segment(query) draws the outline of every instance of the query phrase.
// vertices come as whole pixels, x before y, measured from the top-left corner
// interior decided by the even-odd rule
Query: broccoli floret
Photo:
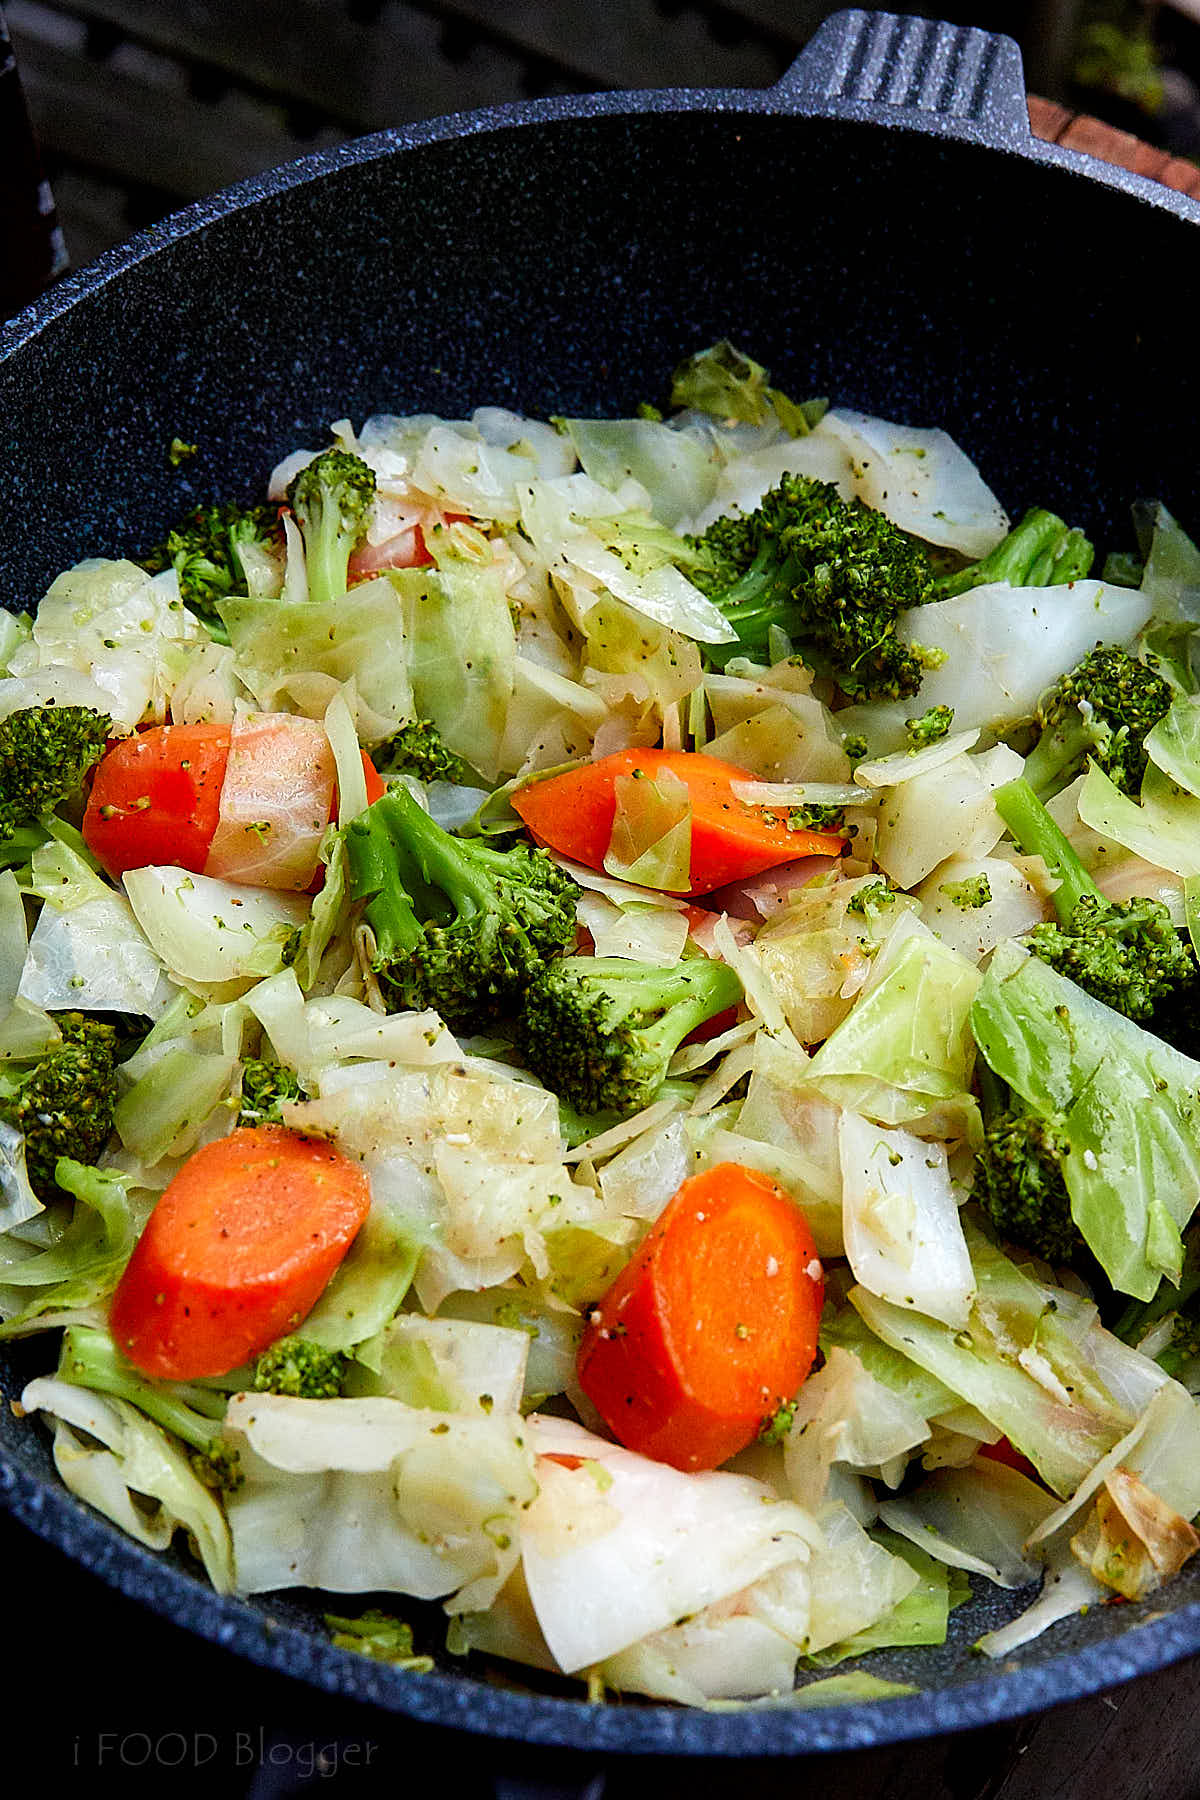
[[[519,1043],[530,1066],[543,1082],[581,1113],[612,1111],[623,1119],[651,1102],[663,1084],[672,1055],[689,1033],[738,1002],[743,994],[739,978],[727,964],[697,955],[670,967],[636,964],[620,958],[567,957],[542,971],[529,987],[518,1026]]]
[[[845,817],[844,808],[833,804],[819,803],[807,803],[789,810],[786,821],[788,830],[825,831],[840,831],[844,829]]]
[[[0,1096],[0,1116],[24,1135],[26,1167],[31,1187],[38,1197],[48,1201],[60,1195],[54,1173],[60,1156],[94,1165],[109,1143],[118,1091],[116,1064],[125,1044],[117,1025],[81,1014],[62,1014],[57,1017],[63,1040],[17,1080],[6,1083],[7,1091]]]
[[[375,472],[358,455],[332,448],[317,456],[297,473],[287,490],[287,499],[304,539],[309,598],[320,603],[346,594],[350,556],[365,535],[372,514],[376,490]]]
[[[1042,698],[1036,717],[1041,734],[1025,762],[1024,777],[1041,798],[1049,797],[1068,785],[1084,769],[1089,758],[1095,760],[1119,789],[1134,796],[1139,792],[1147,764],[1145,737],[1170,708],[1174,694],[1162,676],[1118,646],[1099,645]]]
[[[930,708],[921,716],[908,719],[905,723],[905,736],[909,751],[916,752],[942,739],[949,733],[954,718],[954,709],[947,705],[939,705]]]
[[[977,1158],[972,1195],[1001,1239],[1025,1247],[1052,1264],[1071,1263],[1084,1245],[1071,1213],[1070,1200],[1062,1173],[1062,1160],[1069,1150],[1065,1139],[1053,1122],[1026,1111],[1016,1097],[981,1063],[980,1080],[984,1119],[984,1142]]]
[[[408,773],[428,782],[439,780],[455,783],[462,782],[466,772],[460,759],[448,750],[436,726],[430,720],[414,719],[405,723],[396,734],[372,753],[377,767],[382,774]]]
[[[781,1402],[774,1412],[764,1417],[757,1435],[759,1443],[775,1446],[783,1444],[792,1428],[797,1408],[797,1400],[792,1399]]]
[[[502,850],[480,841],[455,838],[439,827],[399,783],[346,827],[348,890],[352,900],[366,902],[363,917],[375,938],[374,967],[386,1002],[395,1009],[434,1007],[452,1028],[477,1029],[512,1006],[544,963],[575,941],[577,888],[543,851],[521,844]]]
[[[233,1491],[243,1479],[236,1450],[222,1439],[221,1424],[227,1400],[225,1393],[196,1384],[150,1381],[123,1357],[107,1330],[75,1324],[64,1331],[57,1374],[75,1385],[126,1400],[188,1446],[188,1460],[200,1481],[223,1492]]]
[[[256,1359],[253,1381],[254,1390],[310,1399],[334,1398],[341,1395],[351,1360],[347,1353],[329,1349],[300,1335],[281,1338]]]
[[[559,1096],[559,1116],[560,1130],[568,1149],[573,1149],[585,1141],[622,1122],[628,1115],[617,1111],[599,1112],[582,1112]],[[674,1100],[689,1108],[696,1095],[695,1085],[686,1081],[666,1079],[652,1097],[655,1102],[666,1099]]]
[[[833,485],[787,474],[750,516],[717,519],[700,538],[688,540],[707,555],[708,568],[694,571],[693,577],[738,633],[736,644],[705,647],[710,661],[720,667],[734,655],[766,656],[772,626],[784,631],[810,666],[832,677],[847,697],[896,699],[917,693],[924,672],[920,658],[896,634],[900,614],[932,597],[932,567],[924,547],[880,513],[855,500],[844,502]]]
[[[895,905],[896,895],[883,877],[876,877],[860,886],[846,903],[846,912],[857,914],[868,919],[876,919],[882,909]]]
[[[213,503],[194,508],[170,530],[166,539],[139,558],[139,564],[152,574],[173,566],[177,574],[181,599],[217,641],[228,643],[228,634],[217,613],[218,603],[232,594],[246,592],[246,579],[238,547],[253,544],[275,549],[282,542],[278,507],[269,503],[244,507],[231,503]]]
[[[1068,527],[1062,519],[1046,509],[1032,508],[994,549],[982,558],[953,573],[937,576],[934,598],[948,598],[984,584],[1006,582],[1013,587],[1038,587],[1065,584],[1088,576],[1095,555],[1091,542],[1077,529]]]
[[[257,1126],[270,1123],[282,1123],[282,1107],[283,1103],[304,1100],[306,1095],[294,1071],[270,1059],[245,1058],[242,1067],[241,1107],[237,1121],[237,1126]]]
[[[989,904],[992,898],[990,883],[986,873],[981,872],[974,876],[940,884],[938,891],[959,909],[975,909]]]
[[[18,828],[55,809],[63,800],[80,788],[87,773],[101,757],[113,728],[110,716],[79,706],[46,705],[21,709],[0,720],[0,841],[13,838]]]
[[[1026,853],[1040,855],[1059,884],[1051,898],[1057,922],[1036,925],[1024,941],[1040,959],[1110,1007],[1139,1023],[1152,1022],[1157,1008],[1195,980],[1198,972],[1194,953],[1161,902],[1140,896],[1123,902],[1107,902],[1027,781],[1021,777],[995,790],[995,804],[1016,844]]]

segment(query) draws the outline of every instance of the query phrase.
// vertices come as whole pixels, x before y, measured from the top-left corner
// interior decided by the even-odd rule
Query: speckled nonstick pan
[[[725,335],[766,363],[782,388],[951,431],[1014,513],[1035,502],[1059,509],[1105,543],[1128,543],[1130,502],[1157,496],[1196,531],[1200,358],[1164,320],[1193,318],[1200,287],[1200,204],[1146,180],[1031,139],[1016,46],[978,31],[882,14],[844,13],[827,22],[783,82],[767,92],[659,92],[543,101],[384,132],[277,170],[189,209],[102,258],[0,331],[0,601],[30,609],[63,565],[149,543],[195,498],[257,496],[272,464],[295,445],[321,442],[328,420],[381,410],[455,415],[494,402],[538,413],[618,413],[657,394],[680,356]],[[920,1684],[920,1695],[836,1709],[705,1714],[650,1704],[590,1707],[567,1682],[507,1690],[451,1658],[420,1680],[330,1648],[308,1595],[221,1600],[183,1559],[151,1555],[80,1504],[56,1480],[43,1430],[0,1407],[0,1499],[19,1519],[128,1594],[252,1662],[412,1717],[498,1737],[581,1748],[740,1756],[884,1744],[1008,1718],[1107,1687],[1200,1650],[1200,1570],[1143,1604],[1102,1609],[1062,1625],[1000,1667],[970,1653],[971,1642],[1031,1597],[993,1593],[956,1611],[944,1650],[878,1653],[867,1666]],[[37,1341],[0,1356],[0,1388],[10,1395],[51,1359]],[[198,457],[175,471],[164,452],[175,434],[200,445]]]

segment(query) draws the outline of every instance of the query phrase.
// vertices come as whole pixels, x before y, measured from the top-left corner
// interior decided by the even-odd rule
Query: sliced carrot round
[[[191,1379],[228,1373],[301,1324],[340,1264],[370,1209],[370,1187],[363,1169],[326,1142],[280,1126],[242,1127],[196,1151],[175,1176],[156,1205],[118,1284],[111,1310],[111,1329],[122,1351],[142,1372],[159,1379]]]
[[[578,1380],[614,1435],[624,1446],[684,1470],[714,1469],[752,1441],[765,1418],[797,1393],[814,1360],[823,1295],[823,1274],[808,1225],[791,1197],[765,1175],[737,1164],[723,1164],[684,1182],[622,1273],[591,1312],[578,1357]]]

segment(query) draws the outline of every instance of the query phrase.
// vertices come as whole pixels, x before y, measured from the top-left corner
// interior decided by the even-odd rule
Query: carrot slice
[[[228,1373],[301,1324],[328,1283],[366,1217],[372,1197],[365,1172],[326,1142],[279,1126],[242,1127],[196,1151],[174,1177],[156,1205],[120,1279],[111,1308],[111,1329],[124,1354],[145,1373],[158,1379],[191,1379]]]
[[[591,869],[602,870],[611,839],[616,808],[616,779],[639,772],[652,777],[668,770],[687,785],[692,807],[690,871],[692,895],[703,894],[760,872],[816,853],[839,854],[845,840],[835,833],[787,829],[787,808],[765,809],[734,798],[731,783],[755,779],[740,768],[702,753],[632,748],[526,786],[513,795],[512,805],[538,842]]]
[[[230,749],[230,728],[226,725],[196,725],[154,726],[112,745],[96,768],[82,824],[83,839],[109,875],[118,880],[125,870],[154,864],[171,864],[202,873],[218,823],[220,797]]]
[[[765,1417],[794,1396],[813,1364],[823,1297],[823,1275],[809,1228],[796,1204],[769,1177],[741,1165],[724,1164],[685,1180],[618,1279],[591,1312],[576,1364],[580,1383],[619,1443],[682,1470],[714,1469],[752,1441]]]

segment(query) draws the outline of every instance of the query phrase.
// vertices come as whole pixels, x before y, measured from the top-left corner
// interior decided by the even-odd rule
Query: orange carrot
[[[220,795],[230,750],[230,728],[225,725],[167,725],[143,730],[110,746],[96,769],[82,824],[82,836],[108,874],[117,879],[128,869],[159,863],[176,865],[197,873],[202,871],[218,824]]]
[[[114,1338],[129,1360],[145,1373],[158,1379],[191,1379],[228,1373],[300,1325],[323,1291],[365,1219],[371,1202],[366,1173],[325,1141],[279,1126],[242,1127],[196,1151],[171,1181],[155,1207],[118,1284],[110,1315]]]
[[[632,748],[523,787],[513,796],[512,805],[538,842],[589,868],[601,870],[610,845],[616,808],[616,778],[640,772],[652,778],[667,770],[687,785],[691,803],[690,893],[700,895],[769,869],[814,854],[840,854],[844,839],[836,833],[787,829],[787,808],[757,808],[733,797],[731,783],[755,779],[738,767],[700,753]]]
[[[580,1384],[620,1443],[682,1470],[714,1469],[752,1441],[765,1418],[797,1393],[815,1357],[824,1281],[810,1230],[796,1204],[767,1176],[738,1164],[724,1164],[685,1180],[612,1287],[592,1310],[577,1359]]]
[[[366,788],[368,806],[384,796],[387,790],[385,782],[367,753],[364,749],[361,755]]]

